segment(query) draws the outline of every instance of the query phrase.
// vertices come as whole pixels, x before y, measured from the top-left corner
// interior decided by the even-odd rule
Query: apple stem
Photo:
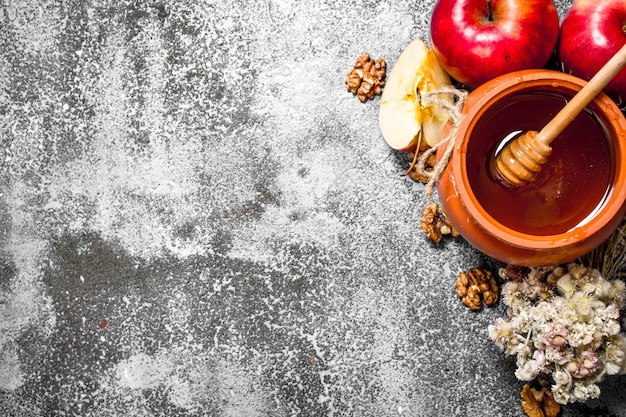
[[[487,10],[488,16],[487,16],[489,21],[493,21],[493,13],[492,4],[492,0],[486,0],[487,4]]]

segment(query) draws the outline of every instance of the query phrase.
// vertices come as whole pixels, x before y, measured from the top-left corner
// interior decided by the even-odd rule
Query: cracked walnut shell
[[[539,390],[532,388],[529,384],[525,384],[520,394],[522,407],[528,417],[556,417],[560,411],[560,406],[554,398],[552,393],[548,389],[544,387]]]
[[[457,295],[459,296],[464,304],[472,310],[477,311],[482,309],[483,302],[489,306],[494,305],[498,299],[499,288],[494,276],[490,271],[483,268],[474,268],[464,272],[457,277],[456,282]]]
[[[421,222],[421,228],[427,235],[428,239],[436,243],[440,243],[443,239],[443,235],[450,235],[453,237],[458,237],[459,233],[447,218],[443,212],[440,214],[438,203],[430,203],[424,207]]]
[[[347,86],[347,90],[353,94],[357,95],[360,101],[364,102],[368,99],[373,99],[375,95],[382,93],[382,89],[384,85],[384,79],[386,75],[386,61],[382,59],[373,60],[368,53],[364,52],[356,59],[354,66],[347,76],[345,82]]]

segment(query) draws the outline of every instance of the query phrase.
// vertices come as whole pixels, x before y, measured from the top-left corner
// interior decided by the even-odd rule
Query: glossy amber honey
[[[453,155],[437,186],[442,208],[465,239],[484,253],[503,262],[527,266],[543,266],[559,264],[573,260],[591,250],[606,240],[619,224],[626,210],[626,121],[614,102],[601,94],[552,145],[553,154],[535,182],[517,189],[506,186],[493,174],[493,159],[502,139],[518,131],[539,130],[584,84],[583,80],[556,71],[538,70],[507,74],[485,84],[470,94],[464,108],[464,119],[454,143]],[[440,148],[438,157],[444,153]]]
[[[540,130],[566,103],[569,98],[561,94],[540,91],[535,93],[514,94],[503,99],[477,123],[472,136],[482,136],[478,139],[470,138],[467,153],[467,172],[470,184],[477,199],[483,207],[495,220],[512,229],[529,234],[556,234],[565,232],[583,224],[594,210],[601,207],[606,196],[610,193],[615,164],[613,150],[605,128],[595,113],[588,109],[576,117],[551,145],[552,151],[548,161],[533,181],[522,186],[514,187],[507,184],[498,175],[495,168],[495,162],[499,149],[509,142],[502,139],[513,139],[523,132]]]

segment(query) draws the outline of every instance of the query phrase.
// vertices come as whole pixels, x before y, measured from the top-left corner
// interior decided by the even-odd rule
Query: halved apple
[[[440,64],[432,50],[420,39],[416,39],[407,46],[398,58],[386,81],[381,98],[379,113],[379,124],[383,137],[390,147],[396,150],[404,151],[433,146],[439,142],[444,128],[449,118],[447,112],[440,106],[435,104],[424,105],[420,99],[421,93],[436,91],[451,84],[450,77]],[[452,103],[454,99],[451,94],[441,94],[436,97]]]

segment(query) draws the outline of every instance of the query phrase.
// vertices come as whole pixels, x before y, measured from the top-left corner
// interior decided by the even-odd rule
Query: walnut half
[[[528,417],[557,417],[560,411],[560,406],[554,398],[552,393],[545,386],[539,390],[532,388],[529,384],[525,384],[520,394],[522,407]]]
[[[477,311],[481,309],[483,302],[489,306],[494,305],[498,299],[499,287],[493,275],[490,271],[483,268],[474,268],[464,272],[457,277],[456,282],[457,295],[459,296],[464,304],[472,310]]]
[[[458,237],[459,233],[442,211],[441,216],[438,203],[430,203],[424,207],[421,222],[421,228],[427,235],[428,239],[436,243],[440,243],[443,239],[443,235],[450,235],[453,237]]]
[[[426,176],[419,171],[416,166],[416,162],[419,157],[429,148],[425,147],[416,152],[412,151],[407,153],[407,158],[412,161],[411,165],[405,174],[415,181],[425,184],[429,182],[430,178]],[[432,154],[426,161],[424,168],[426,172],[432,172],[436,163],[436,155]]]
[[[347,76],[345,82],[347,86],[347,90],[353,94],[357,95],[361,102],[365,102],[369,99],[373,99],[375,95],[382,93],[382,89],[384,85],[384,79],[386,75],[386,61],[382,59],[373,60],[368,53],[364,52],[356,59],[354,66]]]

